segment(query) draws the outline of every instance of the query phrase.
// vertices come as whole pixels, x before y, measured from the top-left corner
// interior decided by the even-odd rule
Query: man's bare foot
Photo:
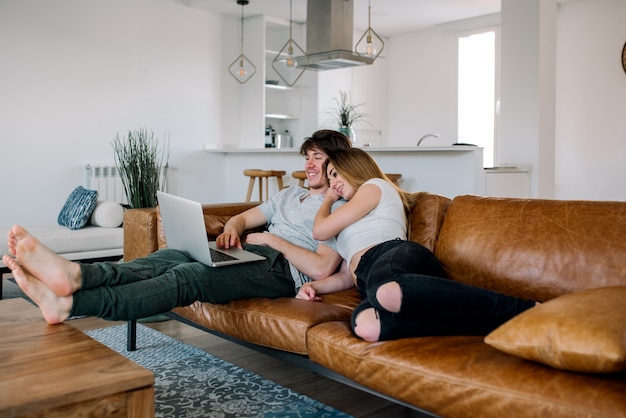
[[[7,245],[9,254],[13,256],[14,258],[16,255],[16,251],[17,239],[14,232],[12,227],[7,234]]]
[[[80,266],[76,263],[70,261],[58,255],[41,243],[38,239],[33,236],[25,229],[18,225],[14,225],[9,232],[7,237],[9,251],[29,274],[40,280],[51,290],[58,296],[69,296],[79,289],[82,281]]]
[[[24,292],[28,296],[37,304],[40,309],[45,320],[50,324],[56,324],[64,322],[69,316],[73,301],[72,296],[63,297],[58,296],[41,281],[20,266],[15,259],[7,255],[3,255],[2,259],[6,266],[10,268],[17,284]]]

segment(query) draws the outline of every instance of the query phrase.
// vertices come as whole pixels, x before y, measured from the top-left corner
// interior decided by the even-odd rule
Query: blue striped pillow
[[[97,204],[97,196],[98,194],[96,190],[90,190],[86,189],[81,186],[79,186],[72,191],[65,203],[58,216],[58,224],[70,228],[71,230],[75,230],[83,228],[89,220]]]

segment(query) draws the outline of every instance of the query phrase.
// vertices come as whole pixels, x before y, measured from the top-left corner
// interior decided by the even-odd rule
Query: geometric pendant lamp
[[[245,56],[243,47],[244,37],[244,6],[248,4],[249,0],[237,0],[237,4],[242,5],[241,18],[241,53],[229,67],[229,72],[239,83],[244,84],[256,73],[256,68],[252,62]]]
[[[384,42],[371,27],[371,0],[368,4],[368,27],[355,46],[355,52],[360,55],[369,57],[375,60],[380,54],[384,48]]]
[[[291,87],[296,83],[306,70],[306,67],[298,67],[295,58],[297,57],[306,55],[305,51],[293,40],[292,35],[292,0],[290,0],[290,7],[289,38],[272,62],[272,67],[287,86]]]

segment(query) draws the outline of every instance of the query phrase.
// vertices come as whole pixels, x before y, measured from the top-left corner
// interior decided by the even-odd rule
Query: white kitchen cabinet
[[[367,115],[363,122],[354,127],[357,137],[357,145],[362,146],[366,143],[373,147],[385,146],[387,115],[385,105],[387,101],[386,85],[387,75],[387,64],[384,57],[380,57],[371,65],[324,71],[306,70],[296,84],[291,88],[285,85],[272,66],[272,62],[289,38],[289,21],[269,16],[256,16],[245,20],[245,55],[257,66],[257,74],[246,83],[240,86],[240,137],[237,147],[252,149],[265,147],[265,128],[270,124],[276,133],[288,131],[292,138],[293,147],[298,148],[304,138],[320,128],[338,129],[329,113],[337,105],[333,98],[339,98],[339,90],[351,92],[353,103],[363,103],[361,110]],[[301,48],[306,49],[306,29],[304,24],[293,23],[292,36]],[[266,80],[278,80],[278,85],[267,85]]]
[[[258,16],[246,20],[245,53],[257,67],[257,74],[241,87],[241,138],[238,145],[242,148],[265,148],[265,128],[270,125],[276,133],[289,132],[293,139],[293,147],[300,146],[302,137],[310,135],[317,127],[317,75],[307,70],[293,87],[286,86],[284,82],[274,70],[272,62],[289,39],[289,21],[269,16]],[[294,23],[292,29],[293,39],[304,49],[304,25]],[[267,84],[269,80],[276,80],[279,84]]]
[[[519,165],[521,166],[499,167],[485,169],[485,193],[487,196],[516,198],[530,198],[530,169],[528,165]]]

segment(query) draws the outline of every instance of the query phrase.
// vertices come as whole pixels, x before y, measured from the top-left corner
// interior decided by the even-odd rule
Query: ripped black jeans
[[[354,333],[357,315],[365,309],[372,308],[376,310],[381,326],[379,340],[389,340],[408,337],[454,335],[485,335],[518,314],[535,305],[534,301],[525,300],[472,286],[448,279],[441,264],[431,251],[419,244],[398,239],[382,243],[370,249],[363,255],[355,272],[357,277],[357,286],[363,300],[352,313],[352,329]],[[402,293],[402,301],[399,313],[389,312],[382,307],[376,298],[376,293],[379,287],[389,282],[398,282]]]

